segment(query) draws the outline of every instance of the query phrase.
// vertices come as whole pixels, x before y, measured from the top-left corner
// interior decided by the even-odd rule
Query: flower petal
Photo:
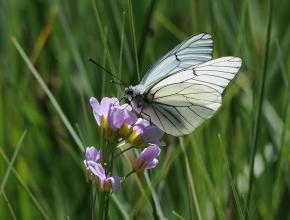
[[[158,143],[159,141],[162,137],[164,133],[164,132],[157,127],[153,126],[149,126],[151,127],[148,127],[144,130],[143,137],[145,141],[145,142],[150,143]]]
[[[113,105],[114,106],[118,107],[119,106],[119,102],[117,98],[113,97],[113,98],[104,97],[101,101],[102,116],[103,115],[107,117],[108,117],[108,115]]]
[[[88,168],[92,173],[98,177],[99,177],[99,178],[101,182],[105,180],[106,178],[105,171],[101,164],[99,163],[97,163],[93,161],[87,161]]]
[[[124,123],[128,124],[129,125],[134,125],[132,124],[136,123],[137,119],[136,115],[132,112],[130,110],[126,110],[126,108],[123,112],[124,116],[123,115],[124,119]]]
[[[153,160],[146,164],[145,169],[150,169],[154,168],[158,165],[158,161],[155,157]]]
[[[92,146],[93,147],[88,147],[86,148],[85,157],[86,161],[93,161],[97,163],[100,161],[101,157],[101,151],[96,149],[96,148]]]
[[[102,113],[101,107],[97,99],[93,97],[91,97],[90,100],[91,107],[93,108],[93,113],[96,121],[98,125],[100,125]]]
[[[118,192],[116,191],[120,191],[121,185],[120,181],[121,179],[121,178],[116,176],[112,176],[108,178],[111,182],[112,183],[112,187],[113,191]]]
[[[150,124],[148,121],[141,118],[138,118],[138,119],[134,125],[133,130],[138,132],[141,136],[142,135],[147,127],[151,125]]]
[[[138,118],[138,119],[135,125],[137,126],[141,126],[145,128],[146,127],[150,126],[150,122],[142,118]]]
[[[144,149],[141,153],[138,158],[141,160],[142,160],[148,163],[152,161],[154,158],[159,156],[161,150],[160,149],[157,145],[150,145],[150,146]]]
[[[125,110],[132,111],[132,107],[128,104],[124,104],[120,106],[119,107],[119,108]]]

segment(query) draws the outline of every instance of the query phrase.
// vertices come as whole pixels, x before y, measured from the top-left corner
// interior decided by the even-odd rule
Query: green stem
[[[96,202],[97,190],[94,183],[92,183],[92,196],[93,194],[92,203],[92,220],[96,219],[95,218],[95,208]]]
[[[110,154],[110,161],[107,166],[106,176],[107,175],[108,175],[113,172],[113,154],[114,150],[113,149],[115,148],[112,148],[109,150]],[[109,207],[110,197],[111,193],[110,192],[106,192],[105,195],[105,208],[104,219],[107,220],[108,218],[108,213]]]
[[[152,209],[152,211],[153,219],[156,220],[158,219],[158,216],[156,208],[154,201],[154,199],[152,193],[150,195],[150,201]],[[150,182],[152,179],[152,177],[151,170],[148,170],[148,176]],[[149,185],[148,186],[149,188]]]
[[[105,207],[104,220],[107,220],[108,218],[109,203],[110,201],[110,192],[106,192],[105,197]]]
[[[131,171],[125,176],[123,178],[121,181],[122,182],[131,175],[137,171],[133,170]]]
[[[115,159],[122,154],[127,151],[134,148],[134,146],[131,146],[121,151],[115,155],[112,159],[113,161]]]
[[[98,220],[103,220],[104,218],[104,209],[106,192],[100,192],[99,197],[99,215]]]
[[[259,134],[259,130],[262,110],[262,106],[264,97],[265,84],[267,68],[268,60],[269,48],[271,32],[272,15],[273,1],[269,0],[269,13],[267,29],[266,44],[263,72],[262,79],[262,83],[260,88],[259,99],[259,103],[257,113],[257,118],[255,122],[253,134],[252,147],[251,162],[250,169],[249,190],[247,196],[247,201],[246,205],[248,209],[249,209],[253,184],[254,178],[254,171],[253,173],[254,167],[254,163],[255,157],[257,150],[257,138]]]
[[[104,208],[106,208],[106,192],[104,191],[100,191],[99,196],[99,215],[98,219],[100,220],[104,220],[104,218],[106,215],[106,213],[104,212],[108,211]],[[108,142],[106,139],[104,147],[102,147],[102,164],[105,170],[105,174],[107,175],[108,173],[109,165],[107,163],[109,156],[109,152],[110,152],[108,148],[109,146]]]

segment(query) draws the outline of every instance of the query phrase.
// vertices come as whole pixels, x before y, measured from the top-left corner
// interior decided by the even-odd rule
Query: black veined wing
[[[144,85],[148,88],[161,79],[174,73],[186,68],[206,62],[212,59],[213,41],[211,35],[207,33],[202,33],[192,36],[185,41],[181,43],[165,55],[152,66],[147,72],[140,83]]]
[[[176,136],[181,136],[190,133],[198,126],[217,111],[221,105],[222,99],[221,95],[228,84],[235,76],[238,72],[242,63],[241,59],[237,57],[224,57],[209,61],[193,67],[182,70],[173,74],[169,75],[144,92],[151,103],[142,110],[144,118],[149,116],[151,121],[166,133]]]

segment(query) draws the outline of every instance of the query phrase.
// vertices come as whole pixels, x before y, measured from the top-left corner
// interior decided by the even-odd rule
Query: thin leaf
[[[4,191],[5,185],[7,181],[14,164],[15,160],[17,156],[21,146],[22,146],[23,141],[27,133],[27,130],[25,130],[21,136],[19,140],[15,151],[14,152],[13,156],[7,169],[1,184],[1,191]]]
[[[252,146],[251,160],[250,171],[249,186],[249,190],[247,196],[247,208],[249,209],[251,199],[251,195],[254,179],[254,163],[257,150],[257,146],[259,133],[260,129],[260,122],[262,114],[262,110],[264,97],[265,87],[266,75],[268,66],[269,58],[270,37],[271,37],[272,16],[273,6],[273,0],[269,0],[269,4],[268,9],[269,11],[268,16],[268,23],[266,37],[266,43],[265,48],[266,48],[265,52],[263,70],[260,89],[258,98],[259,104],[258,103],[256,118],[254,126],[253,135],[251,146]]]
[[[84,152],[84,148],[82,143],[80,139],[65,115],[62,110],[60,106],[51,92],[38,72],[32,64],[24,51],[16,39],[17,38],[12,37],[12,41],[14,45],[23,59],[30,70],[40,85],[41,87],[49,98],[53,106],[57,112],[59,116],[71,135],[74,140],[81,151]]]
[[[35,205],[36,207],[44,218],[45,219],[50,219],[49,215],[46,212],[41,205],[37,200],[29,188],[25,183],[25,182],[16,170],[17,169],[11,168],[13,173],[19,182],[20,184],[26,192]],[[6,155],[0,147],[0,153],[5,162],[9,165],[11,163]]]
[[[135,60],[136,70],[138,78],[138,80],[139,82],[141,78],[139,68],[139,63],[137,49],[136,37],[135,35],[134,18],[133,13],[132,4],[131,0],[128,0],[128,4],[129,18],[130,27],[131,33],[133,40],[133,45],[135,56]]]
[[[185,159],[185,164],[187,176],[187,181],[189,182],[191,191],[190,189],[189,191],[191,192],[194,203],[194,206],[196,211],[197,219],[202,220],[202,218],[200,210],[200,206],[198,201],[197,194],[195,186],[193,179],[192,172],[191,174],[190,166],[186,152],[184,142],[182,138],[179,138],[180,145],[182,149]],[[192,219],[192,215],[191,213],[191,217]]]
[[[223,142],[221,138],[221,137],[220,133],[218,136],[219,138],[220,144],[222,151],[224,157],[225,165],[227,172],[228,179],[230,183],[231,187],[238,210],[239,216],[241,220],[243,220],[245,219],[243,213],[241,205],[239,199],[238,193],[236,189],[235,183],[230,170],[229,161],[226,154]]]
[[[89,80],[87,76],[88,73],[87,72],[84,65],[79,52],[78,51],[77,46],[70,30],[61,6],[59,0],[55,0],[58,10],[61,23],[64,29],[65,35],[69,44],[71,48],[72,54],[73,56],[80,73],[83,80],[83,88],[89,96],[93,94],[93,91]]]

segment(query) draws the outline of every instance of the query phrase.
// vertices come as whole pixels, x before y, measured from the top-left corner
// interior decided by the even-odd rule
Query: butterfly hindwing
[[[172,135],[177,136],[188,134],[217,111],[221,105],[222,99],[221,95],[225,88],[238,72],[241,66],[241,59],[236,57],[224,57],[209,61],[188,69],[177,72],[165,78],[157,83],[147,91],[150,98],[150,104],[143,109],[143,113],[150,117],[150,120],[165,132]]]

